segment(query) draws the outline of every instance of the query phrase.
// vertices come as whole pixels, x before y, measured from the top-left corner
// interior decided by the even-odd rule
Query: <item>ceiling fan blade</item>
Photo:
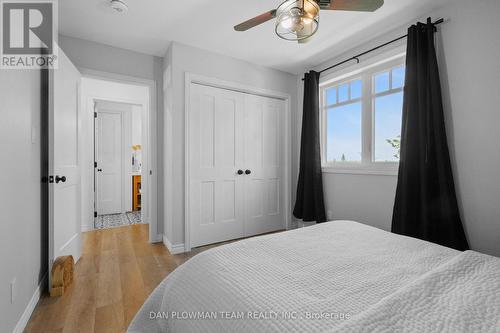
[[[330,3],[328,4],[328,0],[324,1],[319,1],[321,9],[328,10],[358,11],[373,12],[383,6],[385,0],[330,0]]]
[[[239,31],[245,31],[256,26],[266,22],[276,17],[276,11],[275,9],[260,15],[234,26],[234,30]]]

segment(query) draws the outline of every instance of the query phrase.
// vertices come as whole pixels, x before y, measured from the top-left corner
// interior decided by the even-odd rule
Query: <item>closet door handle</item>
[[[239,175],[242,175],[244,173],[243,170],[242,171],[241,169],[237,171],[238,176]]]
[[[55,180],[56,183],[63,182],[63,183],[66,182],[66,178],[65,176],[59,177],[61,176],[57,176],[56,175]]]
[[[247,169],[246,171],[245,169],[245,174],[247,175],[251,174],[251,170]]]

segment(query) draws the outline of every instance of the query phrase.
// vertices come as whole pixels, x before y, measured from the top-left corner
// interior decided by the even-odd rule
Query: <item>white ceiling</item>
[[[311,67],[339,54],[363,40],[396,27],[423,15],[450,0],[385,0],[385,5],[375,13],[361,13],[330,11],[322,11],[320,15],[320,29],[311,42],[301,45],[279,39],[274,33],[274,22],[270,21],[246,32],[234,32],[233,25],[278,6],[281,0],[125,0],[130,10],[125,14],[116,14],[107,6],[108,0],[64,0],[59,2],[59,28],[61,34],[102,43],[152,55],[163,56],[172,40],[261,65],[299,74],[305,68]]]

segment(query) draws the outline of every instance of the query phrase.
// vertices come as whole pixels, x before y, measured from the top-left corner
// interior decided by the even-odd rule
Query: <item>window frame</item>
[[[319,91],[320,95],[320,131],[321,163],[323,172],[328,173],[363,174],[386,175],[397,175],[399,166],[399,162],[391,162],[375,161],[375,98],[397,93],[404,91],[404,86],[400,88],[392,89],[392,75],[389,75],[389,90],[379,93],[375,93],[375,76],[380,73],[386,72],[398,67],[405,65],[405,54],[399,54],[398,56],[382,61],[370,66],[350,71],[343,75],[339,75],[320,83],[320,87]],[[361,162],[339,162],[327,161],[327,110],[332,107],[344,104],[343,103],[336,105],[326,105],[326,90],[359,79],[362,81],[362,97],[357,99],[350,100],[345,104],[354,103],[361,101]]]

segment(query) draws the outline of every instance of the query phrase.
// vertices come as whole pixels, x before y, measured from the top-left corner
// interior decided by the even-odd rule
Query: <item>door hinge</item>
[[[94,112],[94,118],[97,118],[97,112]]]
[[[94,217],[97,218],[97,215],[98,217],[96,210],[94,213]]]
[[[97,162],[94,162],[94,168],[97,168]]]
[[[150,170],[149,173],[151,176],[153,174],[152,170]]]

